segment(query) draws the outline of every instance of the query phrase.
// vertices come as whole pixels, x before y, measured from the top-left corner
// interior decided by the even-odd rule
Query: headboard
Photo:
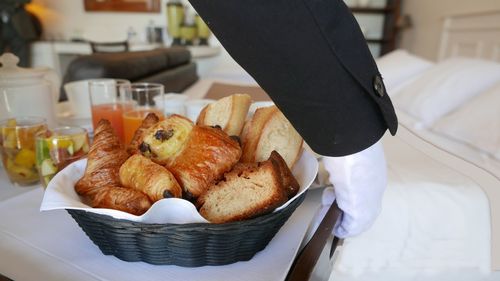
[[[447,58],[460,56],[464,57],[479,58],[500,62],[500,10],[489,11],[466,14],[452,15],[445,18],[438,57],[439,61]]]

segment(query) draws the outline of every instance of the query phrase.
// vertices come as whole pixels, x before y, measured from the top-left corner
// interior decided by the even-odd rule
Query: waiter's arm
[[[205,21],[231,56],[258,82],[315,152],[328,156],[344,156],[366,149],[378,141],[388,128],[393,135],[397,128],[397,119],[391,102],[387,94],[376,65],[361,31],[351,12],[342,0],[190,0],[191,4]]]

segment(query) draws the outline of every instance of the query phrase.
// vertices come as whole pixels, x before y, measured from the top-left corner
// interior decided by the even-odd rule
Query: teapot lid
[[[35,78],[44,76],[47,70],[42,68],[26,68],[18,67],[19,59],[18,57],[11,53],[5,53],[0,56],[0,62],[2,65],[0,68],[0,81],[3,80],[2,78],[10,79],[15,78],[17,79],[22,78]]]

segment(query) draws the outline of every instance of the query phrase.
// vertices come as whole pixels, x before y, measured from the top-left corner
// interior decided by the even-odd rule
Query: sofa
[[[168,48],[161,48],[145,51],[124,52],[110,53],[97,53],[78,57],[69,64],[66,72],[63,78],[63,85],[69,82],[87,79],[102,78],[118,78],[130,80],[132,82],[151,82],[163,84],[165,88],[165,92],[181,92],[198,80],[196,65],[191,59],[191,54],[188,49],[181,47],[172,47]],[[61,101],[67,100],[66,95],[62,86],[60,100]]]

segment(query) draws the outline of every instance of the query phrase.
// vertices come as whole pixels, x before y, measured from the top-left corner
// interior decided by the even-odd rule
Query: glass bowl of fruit
[[[38,133],[46,131],[47,127],[45,119],[40,117],[18,117],[0,121],[0,151],[3,165],[11,182],[21,186],[26,185],[30,185],[38,182],[39,177],[36,165],[35,142],[35,137]]]
[[[53,177],[56,174],[63,169],[69,164],[86,156],[89,150],[89,140],[87,132],[85,129],[78,127],[67,127],[60,127],[49,131],[41,132],[36,136],[36,163],[42,184],[45,188]]]

